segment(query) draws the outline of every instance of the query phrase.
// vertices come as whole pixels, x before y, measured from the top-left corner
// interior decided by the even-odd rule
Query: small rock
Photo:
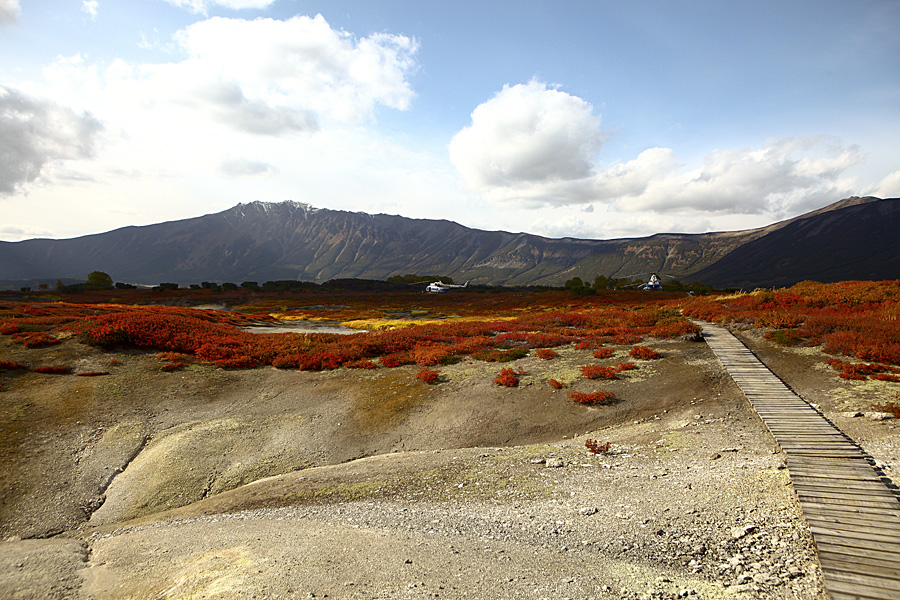
[[[841,416],[847,418],[851,418],[862,417],[864,413],[857,411],[848,411],[850,412],[845,412],[841,413]]]
[[[584,516],[588,516],[596,514],[598,511],[598,509],[594,507],[584,507],[580,509],[579,510],[579,514],[580,514]]]
[[[564,466],[564,460],[557,458],[549,458],[545,460],[545,466],[549,468],[559,468]]]
[[[732,529],[732,537],[735,541],[741,539],[757,530],[757,527],[753,525],[747,525],[742,527],[736,527]]]
[[[863,414],[867,418],[874,421],[882,421],[892,419],[894,418],[892,414],[885,412],[867,412]]]
[[[713,453],[710,457],[711,460],[716,460],[720,458],[721,458],[721,454],[717,452],[715,453]]]

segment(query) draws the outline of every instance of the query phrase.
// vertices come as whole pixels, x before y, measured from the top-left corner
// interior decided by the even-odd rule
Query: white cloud
[[[706,156],[702,165],[683,165],[671,148],[650,148],[628,162],[603,165],[595,157],[603,141],[599,117],[594,115],[590,103],[533,81],[528,84],[507,87],[473,111],[471,125],[460,131],[450,142],[450,157],[469,189],[491,202],[530,208],[612,202],[621,211],[733,213],[783,215],[817,207],[854,192],[854,183],[844,173],[863,159],[857,147],[844,147],[839,140],[824,136],[787,138],[769,141],[761,149],[715,150]]]
[[[891,173],[870,189],[867,194],[882,198],[895,198],[900,197],[900,169]]]
[[[91,20],[95,20],[98,14],[99,6],[99,0],[83,0],[82,5],[82,11],[88,14],[91,18]]]
[[[469,187],[495,200],[529,201],[536,198],[549,203],[568,203],[584,200],[584,187],[593,174],[596,155],[603,142],[599,116],[594,116],[592,106],[583,100],[535,81],[505,87],[491,99],[477,107],[471,114],[472,124],[455,135],[449,146],[450,157]]]
[[[0,86],[0,194],[12,194],[24,184],[35,181],[49,163],[59,160],[89,157],[93,154],[95,139],[101,128],[100,123],[89,114],[80,114],[49,101],[34,98],[11,88]]]
[[[164,0],[168,3],[174,6],[187,9],[194,13],[206,14],[210,7],[217,6],[234,10],[259,9],[264,9],[273,4],[275,0]]]
[[[16,23],[18,20],[18,16],[20,13],[20,7],[19,0],[0,0],[0,26]]]
[[[780,216],[812,209],[853,193],[855,185],[842,174],[863,159],[857,147],[843,147],[836,139],[820,136],[772,140],[759,149],[717,150],[707,155],[702,166],[683,171],[663,169],[656,173],[651,170],[645,173],[646,185],[641,192],[606,198],[615,201],[625,210],[681,211],[688,209],[714,213],[719,212],[750,214],[770,213]]]

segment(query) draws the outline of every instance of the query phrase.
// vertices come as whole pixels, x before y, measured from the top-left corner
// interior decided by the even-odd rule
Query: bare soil
[[[145,353],[109,353],[69,340],[56,347],[29,351],[1,338],[0,358],[33,365],[70,364],[75,372],[110,371],[108,376],[46,375],[30,372],[0,373],[0,551],[0,598],[134,599],[153,598],[825,598],[814,550],[777,446],[705,343],[684,341],[649,341],[664,356],[602,384],[580,376],[579,365],[629,361],[624,345],[612,359],[599,360],[568,346],[552,361],[529,357],[507,364],[467,361],[441,368],[441,382],[429,386],[415,379],[418,367],[312,373],[268,368],[232,372],[196,364],[178,372],[160,372],[160,361]],[[812,351],[777,348],[752,331],[740,335],[802,398],[815,403],[877,459],[888,476],[900,459],[895,423],[841,415],[895,398],[898,384],[840,381]],[[553,377],[580,391],[609,390],[620,399],[610,406],[583,407],[546,384]],[[499,388],[492,380],[504,366],[524,369],[518,388]],[[611,443],[609,453],[593,455],[584,446],[587,438]]]

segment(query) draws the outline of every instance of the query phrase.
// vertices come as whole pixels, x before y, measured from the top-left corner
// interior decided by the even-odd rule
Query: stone
[[[863,414],[867,418],[874,421],[882,421],[892,419],[894,418],[892,414],[885,412],[867,412]]]

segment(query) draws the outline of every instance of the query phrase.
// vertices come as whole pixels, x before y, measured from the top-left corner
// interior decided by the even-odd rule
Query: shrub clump
[[[423,368],[415,377],[426,384],[434,384],[438,382],[440,376],[439,371],[432,369],[427,368]]]
[[[557,352],[549,348],[540,348],[534,351],[534,353],[537,357],[546,360],[550,360],[559,356]]]
[[[603,347],[596,350],[592,353],[593,357],[600,359],[609,358],[613,356],[615,352],[612,348]]]
[[[67,366],[42,366],[40,367],[36,367],[32,369],[35,372],[45,374],[67,374],[71,372],[71,368]]]
[[[631,357],[643,360],[650,360],[659,358],[662,354],[646,346],[635,346],[628,352]]]
[[[506,387],[516,387],[519,382],[518,376],[514,370],[510,368],[505,368],[495,377],[494,382],[495,384]]]
[[[588,405],[606,405],[614,402],[618,399],[612,393],[604,390],[597,390],[590,393],[586,393],[575,391],[568,392],[568,396],[576,402]]]

